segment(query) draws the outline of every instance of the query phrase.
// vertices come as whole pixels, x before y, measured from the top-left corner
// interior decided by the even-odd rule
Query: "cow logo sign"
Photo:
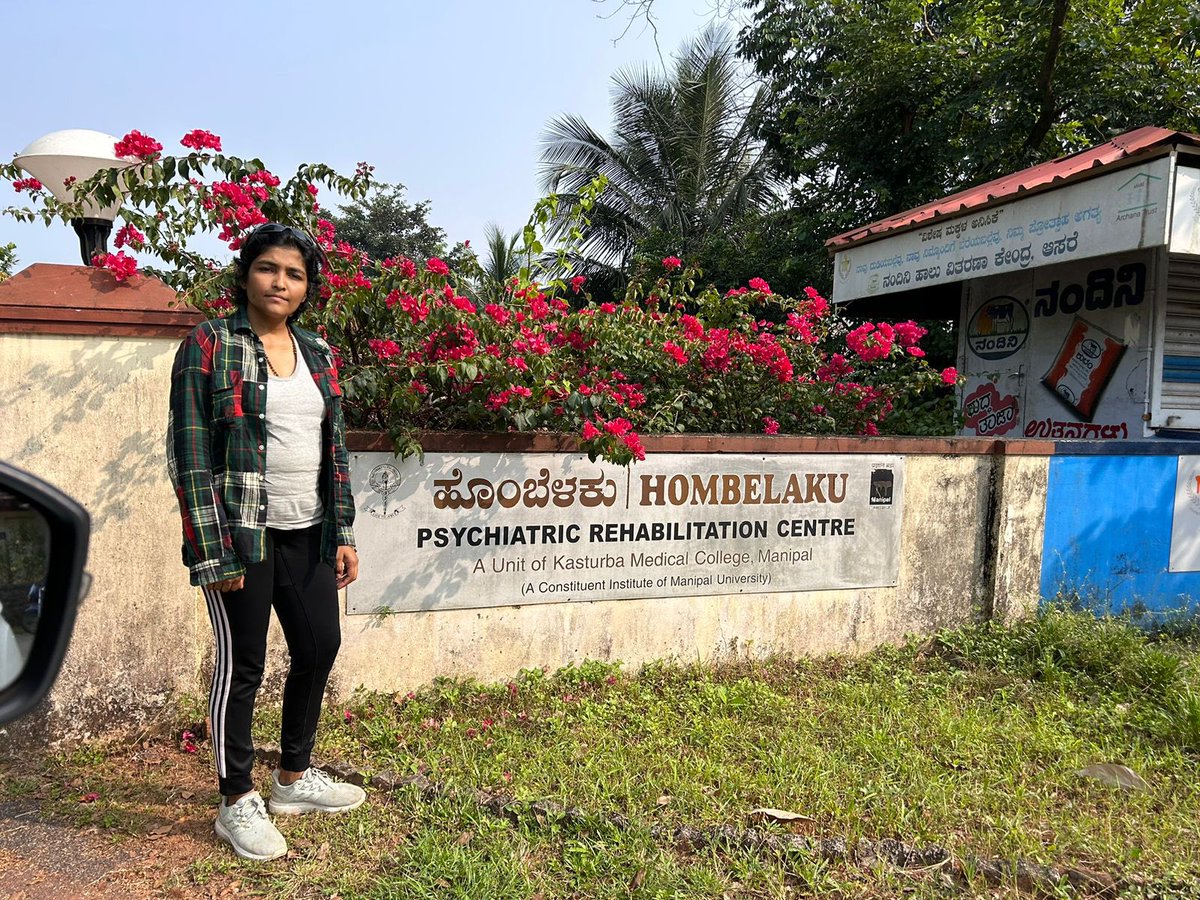
[[[1029,334],[1029,317],[1027,307],[1019,300],[1009,295],[998,295],[984,301],[970,320],[967,336],[967,346],[974,355],[984,360],[998,360],[1012,356],[1024,346]]]

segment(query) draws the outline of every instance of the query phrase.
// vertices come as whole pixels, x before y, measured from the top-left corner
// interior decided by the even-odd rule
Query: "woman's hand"
[[[357,579],[359,562],[355,548],[350,546],[339,546],[337,553],[335,571],[337,577],[336,586],[339,591]]]
[[[239,577],[223,580],[212,584],[211,588],[223,593],[238,591],[242,589],[244,585],[244,575]]]

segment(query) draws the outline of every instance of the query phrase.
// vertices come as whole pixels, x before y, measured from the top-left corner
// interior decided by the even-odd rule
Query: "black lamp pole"
[[[112,229],[112,221],[100,218],[88,217],[71,219],[72,225],[79,238],[81,254],[84,264],[89,266],[93,265],[93,258],[98,254],[106,254],[108,250],[107,241]]]

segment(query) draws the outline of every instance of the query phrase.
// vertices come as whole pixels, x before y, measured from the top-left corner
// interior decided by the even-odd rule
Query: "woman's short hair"
[[[305,298],[295,312],[287,320],[291,322],[298,318],[318,296],[320,292],[321,253],[312,237],[302,230],[277,223],[266,223],[255,228],[245,237],[236,260],[236,277],[233,295],[233,300],[238,307],[245,308],[249,303],[246,287],[251,264],[269,248],[278,246],[294,248],[300,253],[304,261],[308,284]]]

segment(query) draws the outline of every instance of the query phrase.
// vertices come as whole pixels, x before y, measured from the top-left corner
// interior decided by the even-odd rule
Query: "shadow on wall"
[[[83,351],[60,367],[40,362],[29,369],[11,402],[16,409],[33,402],[50,407],[49,421],[44,413],[29,415],[26,421],[47,423],[12,449],[12,461],[42,472],[84,472],[89,461],[95,473],[95,481],[87,484],[82,474],[62,486],[84,498],[96,528],[128,519],[132,509],[151,492],[167,491],[165,450],[167,378],[146,377],[162,353],[174,351],[173,345],[156,350],[151,342],[120,339]],[[75,451],[81,458],[72,465],[46,465],[46,454],[64,454],[67,441],[78,441]],[[160,420],[141,426],[147,413]]]

